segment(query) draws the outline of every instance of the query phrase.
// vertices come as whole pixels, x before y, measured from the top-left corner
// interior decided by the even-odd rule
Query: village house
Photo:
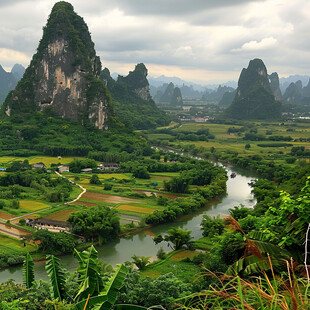
[[[185,111],[189,112],[192,107],[193,106],[184,106],[182,107],[183,111]]]
[[[33,219],[26,220],[26,224],[35,228],[36,229],[41,229],[48,230],[54,232],[67,232],[71,230],[71,225],[67,224],[66,222],[54,220],[47,219],[43,218],[38,218],[40,219],[36,219],[32,220]]]
[[[42,163],[38,163],[34,164],[31,166],[33,170],[34,169],[46,169],[46,166]]]
[[[81,169],[81,173],[92,173],[92,168],[84,168],[86,169]]]
[[[69,166],[65,165],[61,165],[57,167],[59,173],[68,172],[69,172],[70,168],[69,170]]]
[[[115,163],[100,163],[97,168],[99,170],[118,170],[119,168],[119,164]]]

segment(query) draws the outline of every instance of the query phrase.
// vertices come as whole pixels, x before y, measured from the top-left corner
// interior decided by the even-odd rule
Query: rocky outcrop
[[[247,68],[243,68],[239,78],[237,91],[233,102],[229,108],[227,109],[225,113],[227,117],[238,119],[273,119],[281,116],[281,103],[275,100],[275,99],[270,86],[267,70],[262,60],[258,59],[251,60]]]
[[[283,96],[283,101],[295,104],[301,104],[302,100],[302,84],[300,80],[295,83],[293,81],[287,88]]]
[[[183,103],[182,95],[180,89],[177,87],[175,87],[173,93],[173,95],[171,99],[171,104],[176,105],[182,105]]]
[[[292,82],[287,88],[283,96],[283,101],[286,102],[299,105],[309,105],[310,103],[310,79],[308,83],[305,87],[302,87],[302,82],[303,81],[299,80],[294,83]]]
[[[174,105],[182,105],[183,103],[183,101],[181,91],[179,87],[175,87],[173,83],[171,81],[167,86],[163,94],[160,97],[160,92],[157,96],[157,97],[158,102],[164,103],[168,103]]]
[[[164,111],[160,110],[152,99],[149,92],[149,86],[147,78],[147,70],[144,64],[138,64],[135,68],[135,70],[129,73],[126,77],[118,76],[117,82],[111,77],[110,72],[107,68],[101,71],[100,79],[101,79],[107,87],[113,98],[112,103],[113,110],[119,121],[129,128],[140,129],[146,129],[153,128],[157,126],[163,126],[169,124],[170,119]]]
[[[169,103],[170,103],[174,93],[174,88],[175,88],[173,83],[171,81],[167,86],[167,87],[160,99],[160,102]]]
[[[235,91],[235,89],[231,87],[227,86],[224,85],[224,86],[219,85],[216,91],[206,91],[203,95],[201,99],[201,100],[209,102],[215,102],[219,103],[222,99],[225,93],[230,93],[234,91]]]
[[[277,73],[275,72],[270,75],[269,76],[271,90],[275,98],[275,100],[280,101],[282,100],[282,94],[280,88],[279,78]]]
[[[109,113],[109,96],[103,83],[99,78],[101,67],[101,62],[95,51],[87,26],[82,18],[75,13],[71,4],[61,1],[54,5],[46,26],[43,30],[43,35],[36,53],[33,57],[31,63],[17,87],[6,99],[3,110],[8,117],[16,113],[30,113],[34,111],[41,111],[49,107],[57,114],[63,118],[79,121],[81,124],[92,123],[100,129],[107,129],[107,120]]]
[[[236,90],[233,91],[227,92],[225,92],[222,97],[222,98],[219,103],[219,105],[228,107],[229,106],[231,105],[236,95]]]
[[[142,99],[147,101],[151,99],[148,80],[147,81],[147,76],[148,72],[147,69],[143,63],[140,63],[135,66],[135,70],[134,71],[130,71],[128,75],[126,77],[120,76],[118,78],[118,82],[120,82],[124,83],[135,93]]]

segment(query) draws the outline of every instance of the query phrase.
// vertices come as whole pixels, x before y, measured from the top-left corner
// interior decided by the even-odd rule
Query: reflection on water
[[[235,178],[230,178],[227,182],[227,195],[220,200],[209,204],[204,208],[193,214],[184,217],[174,223],[170,224],[161,225],[154,227],[147,233],[143,231],[135,235],[117,240],[101,247],[97,247],[98,252],[101,259],[113,265],[131,260],[131,257],[135,254],[139,256],[149,256],[156,257],[156,254],[161,246],[166,251],[170,251],[165,243],[155,245],[153,238],[150,234],[157,234],[162,233],[173,227],[178,227],[192,231],[192,236],[196,239],[202,236],[202,232],[200,226],[201,221],[204,214],[208,214],[212,216],[219,214],[229,214],[229,209],[235,206],[243,205],[247,207],[253,207],[255,202],[251,193],[251,189],[248,184],[254,177],[246,171],[233,168],[233,171],[237,174]],[[0,282],[13,278],[17,283],[22,283],[22,267],[18,266],[0,271]],[[71,254],[61,257],[62,266],[70,272],[76,271],[78,265],[76,260]],[[36,280],[40,279],[47,280],[48,278],[45,271],[45,266],[44,262],[35,263],[35,272]],[[232,172],[231,167],[227,167],[229,177]]]

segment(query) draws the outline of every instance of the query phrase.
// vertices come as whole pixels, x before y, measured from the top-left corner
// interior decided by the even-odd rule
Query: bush
[[[15,209],[19,209],[20,208],[20,204],[18,200],[14,199],[15,200],[12,200],[11,208]]]
[[[156,255],[159,260],[164,260],[166,258],[166,254],[162,247],[158,250],[158,251]]]
[[[7,261],[8,265],[13,265],[22,264],[24,260],[24,257],[22,256],[10,256],[12,257],[8,257]]]
[[[98,176],[99,175],[94,174],[94,176],[93,174],[89,182],[90,184],[94,184],[98,185],[102,183],[101,182]]]
[[[212,219],[210,216],[206,215],[204,215],[203,218],[201,225],[203,230],[203,236],[206,237],[212,237],[217,235],[221,235],[224,231],[225,227],[224,222],[224,220],[219,218],[219,216],[216,216],[218,217]]]
[[[110,183],[104,183],[104,190],[112,190],[113,185]]]
[[[26,220],[25,219],[21,219],[20,218],[19,223],[21,226],[25,226],[26,222]]]
[[[5,201],[4,200],[0,200],[0,209],[3,209],[6,205]]]
[[[162,206],[166,206],[168,202],[169,199],[167,197],[163,196],[159,196],[157,199],[157,204]]]

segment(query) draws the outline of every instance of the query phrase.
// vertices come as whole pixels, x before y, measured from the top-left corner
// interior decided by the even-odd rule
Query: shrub
[[[0,209],[3,209],[6,205],[5,201],[4,200],[0,200]]]
[[[20,219],[19,222],[20,225],[25,226],[26,222],[26,220],[24,219]]]
[[[166,254],[162,247],[158,250],[158,251],[156,255],[159,260],[164,260],[166,258]]]
[[[104,183],[104,190],[112,190],[113,185],[110,183]]]
[[[101,182],[98,176],[99,175],[94,174],[94,176],[93,174],[89,182],[91,184],[97,184],[95,185],[101,184]]]

